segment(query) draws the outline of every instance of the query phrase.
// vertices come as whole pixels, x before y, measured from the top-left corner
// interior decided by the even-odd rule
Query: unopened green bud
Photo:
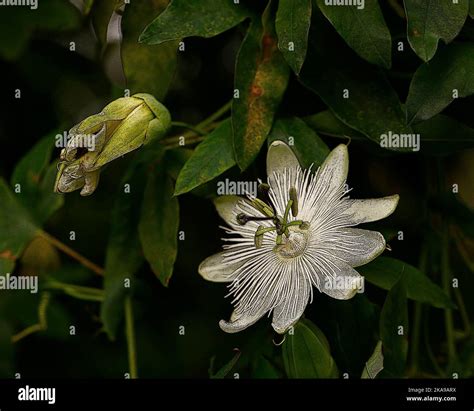
[[[98,184],[100,169],[108,163],[154,140],[160,139],[165,136],[171,125],[171,117],[169,111],[151,95],[140,93],[132,96],[120,98],[107,105],[100,113],[90,116],[71,128],[67,145],[61,152],[55,188],[55,192],[64,193],[81,189],[81,195],[89,195],[93,193]]]

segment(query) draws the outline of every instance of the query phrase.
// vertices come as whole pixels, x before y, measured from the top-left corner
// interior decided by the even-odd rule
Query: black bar
[[[262,380],[240,380],[236,379],[216,380],[44,380],[25,380],[0,380],[0,411],[23,410],[86,410],[99,409],[110,410],[116,407],[142,410],[181,409],[187,404],[195,410],[200,405],[207,407],[214,405],[222,409],[233,407],[238,404],[244,409],[255,409],[259,401],[268,409],[272,406],[283,408],[290,404],[292,409],[331,410],[349,409],[380,410],[474,410],[474,384],[472,380],[441,379],[437,380]],[[55,388],[54,404],[48,404],[46,390],[34,394],[43,396],[47,400],[19,400],[20,389],[27,389],[31,399],[32,388]]]

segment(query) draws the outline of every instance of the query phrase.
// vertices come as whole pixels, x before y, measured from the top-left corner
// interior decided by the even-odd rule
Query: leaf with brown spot
[[[140,239],[145,257],[155,274],[164,286],[168,286],[173,270],[177,255],[179,218],[179,204],[177,198],[173,196],[174,188],[170,177],[158,167],[152,170],[148,177],[144,192],[141,215],[138,229]]]
[[[404,0],[407,17],[407,31],[409,44],[415,52],[422,60],[426,62],[432,59],[437,50],[439,40],[443,40],[446,44],[452,42],[460,32],[464,24],[468,14],[469,6],[468,0],[460,0],[455,2],[452,0]]]
[[[11,250],[7,249],[0,252],[0,259],[4,259],[14,261],[18,258],[13,254]]]
[[[234,99],[232,109],[232,121],[234,149],[237,163],[242,170],[248,167],[257,155],[271,129],[276,111],[288,84],[289,68],[277,46],[277,40],[273,24],[274,17],[270,2],[262,17],[262,21],[253,20],[243,41],[237,57],[235,80],[235,89],[239,91],[239,98]]]

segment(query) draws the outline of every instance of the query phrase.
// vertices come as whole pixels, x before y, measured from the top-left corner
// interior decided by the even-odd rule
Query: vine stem
[[[232,100],[231,100],[221,107],[215,112],[198,124],[196,127],[201,128],[203,128],[214,122],[214,121],[218,119],[227,112],[231,109],[232,104]]]
[[[11,337],[11,342],[14,344],[28,336],[35,333],[43,330],[43,328],[41,324],[35,324],[30,326],[16,334]]]
[[[183,147],[179,140],[181,136],[175,136],[162,141],[167,149],[171,149],[179,147]],[[190,135],[192,136],[185,137],[185,145],[189,145],[197,143],[202,141],[206,138],[203,136],[197,135]]]
[[[451,294],[451,278],[449,258],[449,224],[447,221],[443,227],[442,240],[441,265],[443,289],[450,298]],[[454,333],[453,317],[451,309],[444,309],[444,316],[447,342],[448,354],[448,360],[450,364],[455,360],[456,354],[455,338]]]
[[[178,121],[174,121],[170,124],[175,127],[179,127],[186,128],[200,135],[203,135],[207,132],[198,126],[196,126],[183,122]]]
[[[196,125],[191,125],[184,122],[172,122],[173,126],[188,128],[191,131],[184,134],[170,137],[161,140],[161,143],[165,145],[167,149],[174,148],[181,146],[180,142],[180,138],[184,136],[185,138],[185,145],[195,144],[204,140],[204,135],[216,128],[221,123],[216,121],[231,109],[232,103],[232,99],[202,121]],[[197,136],[193,134],[198,134]]]
[[[469,315],[468,315],[462,294],[459,289],[460,288],[455,287],[457,288],[453,288],[453,290],[456,300],[457,305],[460,312],[461,318],[463,325],[463,329],[462,334],[460,337],[461,339],[469,337],[471,332],[471,325]]]
[[[56,238],[46,232],[41,230],[39,233],[39,236],[47,241],[52,245],[69,256],[77,261],[85,267],[89,269],[98,275],[103,276],[105,271],[104,269],[86,258]]]
[[[38,323],[30,326],[24,329],[11,337],[11,342],[14,344],[18,342],[28,336],[37,332],[43,331],[47,329],[47,322],[46,311],[48,307],[51,297],[51,293],[47,292],[42,293],[40,302],[38,308]]]
[[[137,360],[135,334],[133,314],[133,309],[131,297],[132,296],[128,295],[125,300],[125,328],[128,351],[129,369],[131,379],[138,379]]]

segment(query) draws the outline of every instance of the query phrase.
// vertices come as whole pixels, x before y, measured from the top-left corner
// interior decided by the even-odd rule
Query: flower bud
[[[108,163],[156,139],[160,139],[166,135],[171,124],[171,117],[169,111],[151,95],[140,93],[132,96],[120,98],[110,103],[99,113],[88,117],[72,128],[69,133],[67,146],[61,151],[60,160],[55,186],[55,191],[61,193],[71,192],[81,188],[81,195],[91,195],[98,185],[100,169]]]

